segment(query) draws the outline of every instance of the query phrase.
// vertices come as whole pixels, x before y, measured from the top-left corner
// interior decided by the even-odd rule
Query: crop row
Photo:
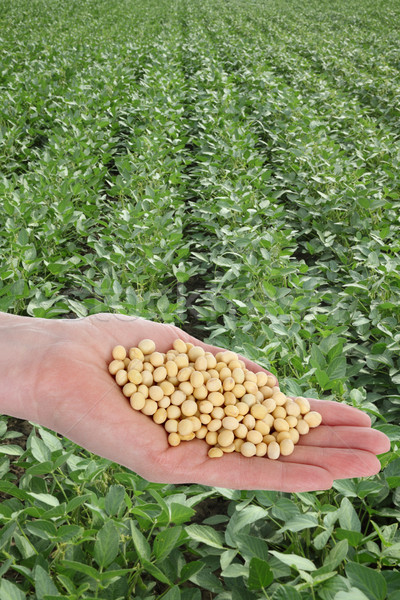
[[[328,326],[340,349],[347,343],[349,364],[336,369],[337,379],[319,373],[318,387],[344,394],[343,380],[349,375],[357,385],[371,387],[370,373],[374,374],[375,395],[398,384],[399,366],[394,358],[398,343],[390,333],[396,327],[398,247],[396,135],[389,122],[377,120],[354,93],[354,68],[337,38],[327,47],[319,37],[318,60],[324,61],[324,69],[315,70],[312,44],[289,10],[284,32],[288,43],[282,44],[282,20],[273,5],[267,10],[262,2],[254,11],[232,10],[225,3],[193,5],[182,0],[169,12],[166,5],[130,12],[131,24],[136,23],[135,36],[127,43],[120,31],[109,45],[83,44],[78,35],[65,53],[62,45],[71,42],[71,31],[53,45],[33,35],[29,46],[20,42],[5,73],[10,91],[3,99],[3,186],[5,229],[4,247],[9,267],[3,274],[2,309],[24,309],[36,316],[75,313],[82,315],[102,309],[144,312],[151,318],[176,319],[199,333],[210,331],[213,341],[251,351],[253,339],[269,365],[292,378],[300,378],[309,358],[315,333]],[[92,32],[97,27],[102,42],[115,31],[99,22],[92,4]],[[336,85],[334,74],[337,64],[346,87]],[[163,11],[164,27],[156,24],[155,11]],[[329,53],[334,56],[336,67],[328,63]],[[298,15],[301,23],[310,12]]]
[[[371,480],[336,481],[332,492],[292,495],[149,484],[131,472],[91,455],[40,427],[33,430],[24,449],[10,442],[16,434],[0,422],[2,492],[0,545],[3,560],[0,593],[22,599],[34,589],[38,598],[57,596],[61,590],[71,598],[126,597],[200,600],[202,593],[220,600],[272,596],[272,600],[347,597],[362,589],[369,597],[395,599],[398,586],[398,532],[394,521],[399,515],[399,414],[400,408],[398,116],[398,4],[390,0],[383,11],[375,0],[327,2],[215,0],[79,0],[0,0],[3,32],[0,42],[0,310],[49,318],[82,316],[100,311],[121,312],[177,324],[196,336],[247,355],[279,375],[284,392],[344,400],[364,409],[393,442],[393,451],[382,457],[383,472]]]

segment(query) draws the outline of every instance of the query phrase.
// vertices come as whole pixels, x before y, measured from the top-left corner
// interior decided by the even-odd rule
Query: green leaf
[[[318,519],[315,514],[311,513],[302,513],[291,519],[289,519],[286,523],[279,531],[281,533],[285,531],[290,531],[297,532],[306,529],[316,527],[318,526]]]
[[[173,587],[168,590],[166,594],[163,595],[163,600],[181,600],[181,593],[180,589],[178,585],[174,585]]]
[[[24,452],[23,448],[15,444],[3,444],[1,445],[0,446],[0,454],[2,454],[14,456],[21,456]]]
[[[372,569],[361,564],[353,562],[349,562],[345,568],[346,574],[352,585],[362,591],[371,600],[385,600],[386,596],[387,586],[386,581],[382,574],[374,569]]]
[[[247,577],[248,573],[248,567],[243,564],[237,563],[230,563],[226,568],[221,571],[221,576],[225,578]]]
[[[273,516],[280,520],[286,521],[287,520],[295,517],[301,514],[298,505],[290,499],[286,497],[283,497],[276,501],[276,502],[272,508],[272,512]]]
[[[312,344],[311,349],[310,358],[310,362],[311,366],[317,369],[324,371],[326,367],[326,361],[324,356],[319,348],[316,344]]]
[[[186,564],[182,567],[180,574],[180,579],[181,583],[185,582],[205,567],[205,563],[200,560],[196,560],[198,561],[193,561]]]
[[[155,577],[155,578],[163,583],[170,585],[172,585],[172,583],[164,572],[157,566],[149,561],[142,559],[142,564],[145,570]]]
[[[1,600],[25,600],[26,594],[16,585],[6,579],[1,579],[0,584],[0,594]]]
[[[53,507],[59,506],[59,500],[54,496],[50,494],[45,493],[41,493],[27,492],[28,496],[39,501],[40,502]]]
[[[177,271],[179,270],[175,271],[175,275],[178,281],[178,282],[183,283],[187,281],[190,277],[190,275],[188,272],[182,271]]]
[[[167,296],[164,294],[159,298],[157,302],[157,306],[158,310],[162,313],[165,313],[168,309],[169,305],[169,301]]]
[[[151,551],[150,545],[146,539],[140,531],[136,526],[132,520],[130,520],[130,524],[132,540],[140,561],[145,560],[150,561]]]
[[[4,480],[0,480],[0,491],[4,493],[19,499],[22,500],[30,500],[28,492],[19,488],[14,484],[8,481]]]
[[[30,540],[23,536],[16,533],[14,533],[14,541],[17,547],[21,554],[24,559],[37,555],[37,550],[33,545]]]
[[[13,562],[13,559],[11,558],[7,558],[9,559],[3,560],[3,562],[0,566],[0,595],[1,593],[1,579],[4,574],[6,574]]]
[[[192,508],[188,507],[183,504],[173,502],[169,505],[170,517],[170,521],[175,524],[180,525],[190,520],[196,513]]]
[[[384,471],[385,479],[387,483],[391,489],[400,486],[400,458],[396,458],[396,459],[391,461]]]
[[[155,536],[153,544],[153,550],[155,557],[159,560],[161,560],[167,556],[175,547],[180,536],[182,531],[182,527],[178,526],[174,527],[171,527],[161,531]]]
[[[335,531],[335,535],[338,540],[347,540],[351,546],[356,547],[360,545],[364,538],[363,533],[359,532],[337,528]]]
[[[5,525],[4,525],[0,533],[0,549],[7,545],[9,541],[12,537],[17,527],[15,520],[12,521],[8,521],[10,522]]]
[[[397,559],[400,561],[400,542],[396,542],[398,543],[394,543],[390,546],[384,549],[382,553],[382,556],[387,557],[389,557]]]
[[[124,486],[116,484],[112,484],[109,488],[107,493],[105,497],[105,510],[109,516],[116,516],[123,505],[124,502],[125,490]]]
[[[77,525],[70,524],[72,525],[62,525],[57,531],[57,537],[56,535],[57,542],[66,542],[76,537],[81,535],[83,531],[83,528]]]
[[[34,570],[34,579],[36,595],[38,600],[44,600],[45,595],[58,595],[58,590],[53,581],[47,572],[38,564]]]
[[[300,594],[291,584],[285,585],[280,584],[279,587],[276,588],[272,597],[272,600],[300,600],[303,598]]]
[[[100,580],[98,570],[82,562],[67,560],[62,560],[62,565],[69,569],[86,575],[98,581]]]
[[[243,533],[235,535],[235,540],[238,548],[243,556],[246,557],[252,558],[253,556],[266,561],[268,558],[268,546],[266,542],[259,537],[248,535]]]
[[[50,539],[57,535],[57,529],[52,521],[37,519],[26,523],[26,528],[30,533],[39,537],[43,539]]]
[[[340,527],[344,529],[360,532],[361,530],[361,523],[355,510],[352,504],[348,498],[343,498],[341,502],[339,513],[339,519]]]
[[[393,424],[386,423],[381,425],[376,425],[376,427],[375,428],[383,433],[388,437],[390,441],[400,441],[400,426]]]
[[[347,539],[343,539],[336,544],[331,550],[325,559],[323,565],[328,569],[332,571],[346,558],[349,548],[349,544]]]
[[[100,580],[101,582],[106,581],[110,579],[119,578],[132,573],[132,569],[131,568],[128,568],[124,569],[114,569],[106,571],[99,573]]]
[[[357,485],[355,480],[350,479],[348,480],[337,480],[333,482],[333,487],[341,494],[346,497],[358,497],[357,492]]]
[[[119,546],[119,533],[113,521],[108,520],[98,532],[94,546],[94,558],[99,566],[100,567],[105,568],[115,559],[118,554]]]
[[[369,597],[365,595],[362,591],[356,588],[352,587],[347,591],[340,591],[335,595],[334,600],[369,600]]]
[[[277,291],[275,287],[271,284],[265,281],[265,282],[262,283],[262,286],[265,292],[270,299],[274,299],[276,297]]]
[[[320,550],[325,547],[333,531],[333,527],[329,527],[328,529],[323,531],[314,537],[313,544],[316,549],[316,550]]]
[[[225,551],[220,554],[220,565],[222,570],[225,570],[231,563],[236,556],[238,551],[234,549],[230,549]]]
[[[317,369],[315,372],[315,376],[319,385],[322,389],[326,389],[329,384],[331,383],[331,379],[327,373],[323,370]]]
[[[265,561],[256,557],[253,557],[250,562],[249,568],[248,587],[252,590],[256,590],[268,587],[272,582],[274,580],[274,576],[270,567],[269,564]]]
[[[167,503],[166,503],[164,498],[154,489],[149,489],[148,491],[155,500],[162,510],[163,518],[165,522],[169,522],[170,521],[169,516],[169,509]],[[160,523],[160,519],[159,517],[159,521]]]
[[[233,515],[228,526],[229,533],[232,537],[233,541],[236,534],[240,533],[243,528],[261,519],[268,519],[268,511],[258,506],[252,505],[248,505],[245,509],[240,511],[236,511]]]
[[[46,445],[43,440],[37,437],[30,437],[30,449],[35,459],[40,462],[43,463],[47,461],[51,461],[51,453],[49,449]]]
[[[70,298],[68,298],[67,301],[68,306],[70,307],[74,314],[81,318],[87,316],[88,312],[85,306],[80,302],[73,300]]]
[[[328,571],[324,573],[323,570],[326,568],[322,567],[320,571],[318,570],[317,570],[312,573],[312,578],[314,586],[319,585],[319,584],[332,579],[336,577],[338,572],[334,571]]]
[[[71,499],[68,503],[66,507],[66,513],[68,513],[72,512],[78,508],[80,506],[92,498],[90,494],[82,494],[84,495],[77,496]]]
[[[46,462],[39,463],[35,463],[31,466],[26,469],[26,473],[32,475],[39,475],[51,473],[54,469],[55,468],[54,463],[50,461],[46,461]]]
[[[346,362],[346,358],[344,355],[340,355],[333,358],[333,360],[327,365],[326,372],[331,380],[346,378],[346,370],[347,366]]]
[[[225,590],[224,589],[219,579],[211,572],[207,569],[202,569],[189,578],[190,581],[199,587],[209,591],[213,593],[219,593]]]
[[[312,571],[316,569],[314,563],[310,560],[298,555],[294,554],[289,554],[283,553],[276,551],[270,550],[269,552],[275,556],[278,559],[285,564],[298,570],[307,571]]]
[[[186,526],[185,529],[190,538],[198,542],[200,542],[212,547],[222,549],[224,548],[222,535],[217,531],[211,527],[206,525],[202,525],[192,524],[193,525]]]
[[[48,431],[42,427],[38,427],[38,431],[40,435],[48,449],[52,452],[64,449],[61,441],[55,434]]]

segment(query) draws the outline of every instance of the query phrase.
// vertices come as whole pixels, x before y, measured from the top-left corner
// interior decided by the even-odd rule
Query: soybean
[[[146,401],[145,397],[139,392],[135,392],[130,398],[130,403],[133,409],[141,411],[144,408]]]
[[[241,443],[240,450],[241,454],[246,457],[251,457],[255,455],[256,455],[256,447],[254,443],[247,441],[242,444]]]
[[[174,340],[171,348],[165,352],[158,352],[153,340],[145,339],[127,350],[120,344],[112,349],[108,370],[133,408],[152,418],[156,424],[163,425],[168,437],[168,442],[172,447],[193,439],[204,439],[211,448],[207,453],[210,458],[222,457],[225,453],[238,452],[247,457],[258,456],[274,460],[291,454],[300,437],[321,424],[323,417],[316,411],[312,411],[308,400],[302,397],[288,398],[278,387],[275,377],[261,371],[257,373],[251,372],[233,351],[220,351],[215,356],[201,347],[179,339]]]
[[[216,458],[221,457],[223,456],[223,452],[221,448],[215,447],[211,447],[208,452],[208,456],[211,458]]]
[[[139,342],[138,347],[144,355],[148,355],[154,352],[156,348],[155,342],[152,340],[148,339],[144,339]]]
[[[127,354],[125,349],[122,345],[118,345],[114,347],[112,351],[112,355],[113,359],[122,361],[126,358]]]

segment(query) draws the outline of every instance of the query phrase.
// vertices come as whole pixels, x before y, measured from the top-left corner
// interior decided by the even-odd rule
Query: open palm
[[[264,457],[245,458],[239,453],[226,454],[220,459],[210,459],[207,455],[208,446],[205,441],[196,439],[176,447],[169,447],[164,428],[154,423],[152,419],[132,409],[107,369],[112,347],[119,343],[130,348],[144,338],[152,338],[161,352],[166,351],[177,336],[215,352],[220,349],[202,343],[175,327],[121,315],[100,314],[68,323],[60,340],[53,350],[50,366],[42,382],[40,392],[43,402],[37,417],[40,423],[59,432],[92,452],[128,467],[150,481],[174,483],[194,483],[236,489],[264,489],[295,492],[330,488],[334,479],[369,476],[378,473],[381,464],[375,455],[388,451],[390,447],[388,438],[379,431],[371,429],[369,417],[361,411],[341,403],[310,399],[311,408],[320,412],[323,418],[321,425],[306,436],[302,436],[292,455],[274,461]],[[253,371],[261,370],[259,366],[240,356]]]

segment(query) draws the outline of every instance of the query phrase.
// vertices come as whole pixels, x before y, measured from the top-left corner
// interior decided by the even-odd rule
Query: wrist
[[[15,417],[38,422],[39,409],[38,404],[39,399],[37,392],[46,355],[57,339],[56,321],[19,316],[0,313],[0,412]]]

